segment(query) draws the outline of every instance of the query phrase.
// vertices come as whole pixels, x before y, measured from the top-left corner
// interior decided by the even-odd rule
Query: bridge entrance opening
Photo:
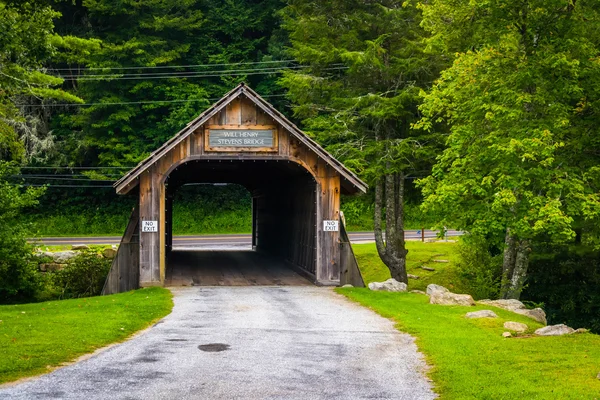
[[[192,272],[191,283],[216,284],[247,281],[251,284],[277,284],[278,279],[282,283],[293,269],[313,283],[323,285],[364,285],[344,227],[340,209],[340,194],[366,193],[367,185],[250,88],[242,83],[199,116],[114,184],[118,194],[139,195],[139,205],[133,211],[102,293],[116,293],[140,287],[173,284],[184,275],[185,269],[178,269],[178,265],[204,265],[204,272],[195,279]],[[173,246],[173,196],[184,184],[216,184],[221,183],[243,185],[252,198],[252,250],[243,254],[191,254],[177,253]],[[214,278],[217,263],[222,278]],[[234,272],[226,276],[221,272],[233,268]],[[257,270],[259,264],[266,267]]]
[[[261,160],[230,160],[226,162],[210,160],[194,160],[181,165],[174,169],[165,180],[166,195],[165,230],[166,262],[165,286],[232,286],[255,285],[300,285],[311,284],[307,278],[314,276],[316,263],[316,181],[310,173],[296,163],[285,161]],[[183,191],[190,191],[199,185],[206,186],[213,185],[213,194],[218,196],[224,193],[237,196],[233,200],[225,198],[218,202],[222,206],[218,224],[227,228],[227,222],[222,218],[230,218],[232,226],[242,227],[242,231],[251,231],[251,236],[233,235],[223,238],[208,237],[201,241],[189,241],[184,237],[173,237],[173,229],[182,228],[186,221],[176,214],[178,194]],[[215,201],[206,198],[202,203],[208,214],[199,218],[215,221]],[[186,218],[195,217],[187,213]]]

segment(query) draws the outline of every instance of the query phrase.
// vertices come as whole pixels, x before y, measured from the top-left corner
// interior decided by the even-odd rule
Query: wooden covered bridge
[[[172,217],[173,195],[182,185],[192,183],[232,183],[244,186],[252,195],[252,248],[255,253],[265,255],[299,272],[313,283],[323,285],[362,284],[340,213],[340,194],[366,193],[367,185],[250,88],[241,83],[114,184],[118,194],[139,195],[139,204],[133,211],[103,291],[106,295],[142,287],[174,283],[168,277],[172,260]],[[191,268],[203,268],[201,264]]]

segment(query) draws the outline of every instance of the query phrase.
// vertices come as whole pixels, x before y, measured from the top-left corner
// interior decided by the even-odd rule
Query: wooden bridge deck
[[[211,250],[201,251],[193,251],[173,250],[168,257],[165,282],[165,286],[299,286],[313,285],[312,283],[291,269],[282,261],[255,251],[215,251]]]

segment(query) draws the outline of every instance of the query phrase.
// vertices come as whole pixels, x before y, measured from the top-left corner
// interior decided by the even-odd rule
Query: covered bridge
[[[252,250],[277,258],[306,276],[314,283],[323,285],[362,284],[340,214],[340,194],[365,193],[368,186],[245,84],[240,84],[191,122],[183,129],[114,184],[118,194],[139,195],[139,204],[133,211],[104,289],[105,294],[125,291],[145,286],[164,285],[169,255],[172,248],[172,194],[185,183],[232,183],[244,186],[252,195]]]

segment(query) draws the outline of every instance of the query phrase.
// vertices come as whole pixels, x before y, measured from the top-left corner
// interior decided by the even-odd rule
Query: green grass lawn
[[[431,242],[409,241],[405,244],[408,250],[407,261],[407,270],[409,274],[417,275],[420,279],[409,279],[409,290],[425,290],[428,284],[435,283],[446,287],[453,291],[461,291],[460,281],[455,268],[456,247],[459,243],[447,242]],[[352,246],[358,262],[365,283],[376,281],[381,282],[390,278],[390,273],[379,257],[374,243],[356,244]],[[421,266],[435,268],[434,272],[423,270]],[[438,263],[433,260],[445,260],[449,263]]]
[[[17,305],[0,305],[0,383],[48,372],[53,368],[106,345],[124,340],[133,333],[148,326],[169,313],[173,305],[171,292],[162,288],[148,288],[115,295]]]
[[[497,308],[486,306],[469,307],[430,305],[427,296],[417,294],[377,292],[358,288],[336,289],[351,299],[396,322],[398,329],[416,337],[418,348],[426,355],[427,361],[433,368],[428,372],[434,383],[436,392],[445,399],[600,399],[600,380],[595,377],[600,371],[600,336],[592,334],[576,334],[559,337],[543,337],[525,336],[505,339],[501,335],[505,330],[502,325],[507,320],[527,323],[532,331],[541,326],[531,319]],[[490,308],[500,316],[496,319],[464,319],[465,312]]]

